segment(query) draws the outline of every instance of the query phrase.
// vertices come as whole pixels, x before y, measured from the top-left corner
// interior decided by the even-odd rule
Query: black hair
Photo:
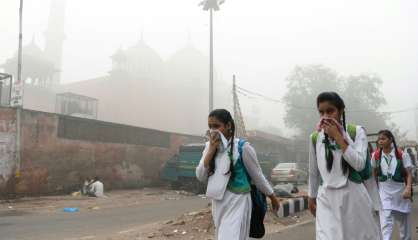
[[[342,98],[335,92],[323,92],[317,96],[317,108],[319,108],[320,103],[327,102],[328,102],[334,106],[341,112],[342,112],[342,125],[345,131],[346,131],[346,119],[345,108],[345,104]],[[333,164],[333,155],[331,152],[330,154],[326,154],[326,162],[327,170],[330,172],[332,168]],[[342,164],[342,169],[344,174],[346,174],[348,170],[349,166],[347,162],[343,159]],[[330,144],[329,140],[329,136],[325,133],[325,144]]]
[[[101,179],[97,176],[93,178],[95,179],[94,180],[95,182],[100,180]]]
[[[230,112],[224,109],[217,109],[210,112],[209,117],[214,117],[225,125],[229,123],[231,124],[231,137],[232,135],[230,146],[230,166],[229,170],[226,174],[232,173],[231,174],[231,178],[235,177],[234,176],[234,173],[233,168],[234,170],[233,159],[234,140],[235,132],[235,123]],[[210,160],[208,174],[210,176],[214,174],[216,167],[215,161],[213,158],[211,162]],[[216,157],[217,151],[216,151],[214,155],[214,159]]]
[[[398,160],[403,158],[402,157],[401,152],[400,152],[396,142],[394,134],[389,130],[385,129],[387,130],[382,130],[378,132],[378,135],[383,135],[390,139],[392,142],[394,147],[395,155]],[[403,161],[400,161],[401,168],[401,175],[402,177],[406,177],[406,170],[404,166]],[[381,157],[382,155],[383,147],[380,147],[380,151],[379,156]],[[381,171],[380,166],[378,171],[382,172]]]
[[[395,154],[397,158],[401,158],[403,156],[399,156],[398,153],[398,149],[397,144],[395,138],[395,137],[391,131],[386,129],[387,130],[382,130],[378,132],[378,135],[383,135],[390,139],[392,142],[394,146],[395,152]],[[380,156],[382,156],[383,147],[381,147],[380,150]]]

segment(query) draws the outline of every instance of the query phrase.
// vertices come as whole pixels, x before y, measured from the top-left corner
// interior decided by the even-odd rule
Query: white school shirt
[[[383,210],[395,210],[400,212],[407,213],[411,212],[411,201],[408,199],[403,199],[402,195],[405,189],[405,182],[396,182],[391,179],[389,179],[384,182],[379,182],[379,191],[382,203]],[[382,154],[380,163],[382,174],[386,176],[390,173],[394,175],[396,170],[397,164],[395,149],[392,149],[392,152],[388,155],[382,151]],[[409,155],[404,152],[402,156],[402,160],[403,164],[406,169],[411,169],[413,166]],[[373,153],[372,160],[372,167],[377,168],[375,156]],[[384,157],[385,155],[388,159],[392,158],[389,166]]]
[[[344,175],[341,166],[343,156],[347,163],[357,171],[363,170],[365,166],[368,146],[367,137],[365,129],[357,125],[355,142],[353,142],[347,132],[344,132],[344,137],[349,145],[344,153],[340,150],[332,151],[334,159],[332,168],[330,172],[326,169],[325,144],[322,143],[325,138],[323,130],[319,133],[316,146],[313,146],[311,138],[309,139],[310,143],[309,158],[309,189],[308,193],[310,198],[316,198],[317,195],[321,176],[323,182],[321,187],[336,189],[344,187],[347,185],[348,177],[348,171]]]
[[[226,153],[218,152],[215,158],[216,166],[215,173],[210,177],[208,177],[208,169],[204,165],[204,159],[208,151],[209,146],[209,142],[207,142],[200,161],[196,169],[196,176],[200,182],[208,182],[206,196],[215,200],[222,200],[227,189],[230,174],[224,174],[229,171],[230,161]],[[268,196],[275,192],[265,177],[263,173],[254,148],[247,142],[243,145],[242,160],[247,172],[251,178],[251,182],[263,193]],[[238,147],[239,139],[235,138],[234,157],[234,165],[238,158]]]
[[[354,143],[347,132],[344,132],[344,137],[349,145],[344,154],[341,150],[333,151],[334,160],[332,169],[329,173],[326,167],[325,150],[325,145],[321,144],[325,137],[323,131],[319,133],[317,141],[316,150],[315,150],[311,139],[310,138],[309,163],[309,188],[308,195],[312,198],[316,198],[320,182],[320,177],[322,176],[323,183],[322,187],[336,189],[347,186],[348,182],[348,172],[344,175],[341,167],[342,155],[347,163],[357,171],[362,171],[365,166],[367,158],[368,144],[367,135],[365,129],[360,126],[356,126],[356,135]],[[373,210],[378,211],[382,209],[381,202],[377,185],[373,178],[370,178],[363,183],[372,202]]]

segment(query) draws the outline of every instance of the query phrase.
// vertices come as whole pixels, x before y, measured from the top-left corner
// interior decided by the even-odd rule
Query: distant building
[[[60,74],[62,66],[62,56],[65,38],[64,28],[66,0],[52,0],[49,18],[48,28],[45,35],[45,50],[41,49],[36,43],[34,39],[23,48],[23,72],[22,77],[25,81],[23,104],[24,108],[42,111],[63,113],[62,106],[55,105],[62,93],[70,93],[97,100],[96,117],[100,120],[168,131],[199,135],[203,135],[207,127],[209,71],[208,57],[194,47],[189,39],[187,44],[166,60],[162,59],[158,53],[151,47],[142,38],[132,46],[118,49],[111,57],[112,67],[107,74],[91,79],[65,84],[61,83]],[[223,86],[219,83],[215,73],[215,107],[229,108],[232,104],[231,86]],[[6,72],[16,76],[17,53],[3,64],[0,64],[0,68],[4,68]]]
[[[63,49],[63,43],[65,39],[64,30],[66,0],[51,0],[50,15],[48,21],[48,27],[45,36],[46,43],[45,46],[45,50],[42,49],[36,44],[34,36],[30,43],[22,48],[22,79],[26,84],[42,88],[47,88],[52,89],[57,87],[60,83],[60,77]],[[17,51],[11,58],[7,59],[5,63],[0,64],[0,67],[7,73],[17,76],[18,55]]]
[[[27,45],[22,48],[22,65],[24,66],[22,69],[22,80],[27,84],[39,87],[46,88],[50,88],[58,86],[54,82],[54,75],[58,73],[58,69],[47,57],[45,53],[36,43],[34,37],[31,42]],[[13,75],[17,76],[18,55],[17,51],[12,58],[7,59],[5,63],[0,64],[0,68],[3,68],[5,72]]]
[[[111,57],[112,61],[112,68],[109,72],[109,75],[93,79],[62,85],[61,91],[74,93],[95,98],[100,102],[98,113],[99,119],[107,121],[177,132],[202,135],[207,127],[208,101],[208,61],[206,56],[189,44],[177,52],[166,61],[162,60],[155,50],[148,45],[142,38],[138,43],[126,49],[119,48]]]

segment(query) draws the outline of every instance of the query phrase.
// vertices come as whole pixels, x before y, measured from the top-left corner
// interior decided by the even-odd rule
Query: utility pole
[[[241,110],[241,109],[238,96],[236,82],[236,78],[234,74],[233,77],[233,101],[234,117],[236,128],[236,136],[242,138],[247,138],[247,136],[248,136],[246,131],[245,124]]]
[[[23,105],[24,82],[22,79],[22,52],[23,30],[23,0],[20,0],[19,15],[19,38],[18,59],[17,80],[15,86],[19,88],[17,92],[17,96],[20,101],[16,107],[16,135],[15,158],[15,166],[14,171],[12,177],[15,181],[14,184],[16,184],[17,179],[20,178],[20,168],[21,156],[20,152],[21,146],[20,147],[21,135],[21,117]],[[13,185],[13,191],[12,195],[15,196],[16,190],[16,185]]]

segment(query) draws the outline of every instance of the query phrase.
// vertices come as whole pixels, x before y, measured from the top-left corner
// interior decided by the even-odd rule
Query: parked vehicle
[[[187,190],[196,193],[205,193],[205,184],[201,183],[197,180],[195,170],[202,156],[205,144],[195,143],[197,144],[192,144],[182,145],[179,149],[179,153],[175,155],[167,161],[160,174],[160,179],[168,183],[174,189]],[[269,154],[259,153],[257,155],[262,170],[266,177],[268,177],[271,170],[278,161],[278,154],[268,153]]]
[[[271,173],[271,180],[273,184],[284,183],[295,183],[297,184],[302,183],[306,183],[307,181],[307,176],[308,176],[307,172],[300,167],[299,164],[295,163],[280,163],[274,167]]]
[[[205,190],[205,184],[201,183],[197,180],[195,170],[202,156],[205,144],[189,144],[185,145],[182,145],[179,150],[179,153],[175,155],[170,159],[169,159],[164,167],[160,176],[162,180],[170,183],[171,187],[175,189],[179,189],[191,191],[195,193],[203,193]]]

